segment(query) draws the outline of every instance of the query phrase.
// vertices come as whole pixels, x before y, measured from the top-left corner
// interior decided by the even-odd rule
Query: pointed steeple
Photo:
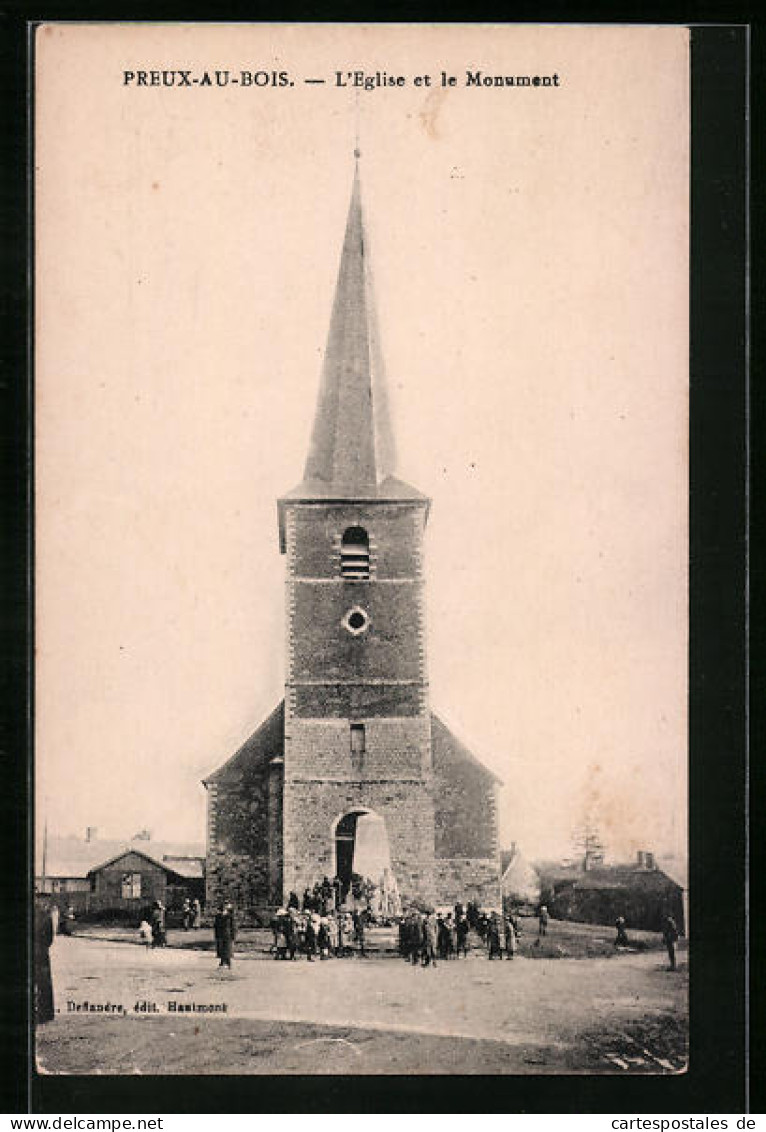
[[[416,501],[428,509],[431,502],[419,491],[394,476],[395,448],[388,410],[384,366],[380,345],[362,208],[357,147],[355,173],[321,377],[320,388],[303,480],[278,500],[280,537],[280,549],[285,550],[285,505],[298,501]]]
[[[325,487],[331,494],[367,493],[391,473],[393,462],[393,442],[387,408],[381,358],[377,340],[368,251],[363,219],[357,149],[357,160],[322,372],[318,401],[303,481]]]

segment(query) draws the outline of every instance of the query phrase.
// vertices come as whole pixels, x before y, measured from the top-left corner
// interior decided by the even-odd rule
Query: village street
[[[51,951],[57,1018],[38,1032],[38,1060],[41,1071],[73,1073],[297,1073],[678,1072],[682,1067],[686,1007],[686,967],[670,973],[664,953],[656,950],[591,959],[487,960],[482,950],[431,969],[410,966],[397,956],[282,962],[255,951],[235,956],[232,972],[221,971],[211,951],[176,948],[149,950],[128,942],[60,936]],[[220,1008],[215,1011],[182,1010],[191,1006]]]

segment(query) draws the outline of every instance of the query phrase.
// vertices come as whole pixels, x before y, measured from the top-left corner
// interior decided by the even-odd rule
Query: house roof
[[[651,890],[669,885],[680,886],[660,868],[648,869],[631,864],[605,866],[584,871],[576,866],[554,869],[540,869],[545,879],[555,884],[569,882],[579,890],[599,890],[619,888]]]
[[[45,876],[57,878],[85,878],[93,868],[101,866],[104,862],[116,859],[125,852],[132,851],[139,852],[160,863],[165,855],[193,858],[204,858],[204,847],[201,843],[160,841],[140,839],[94,839],[90,841],[71,836],[69,837],[48,837],[45,855]],[[37,846],[35,869],[37,875],[42,875],[43,863],[42,845]]]
[[[173,870],[159,860],[143,850],[134,846],[130,846],[123,849],[114,856],[98,864],[90,869],[88,875],[110,866],[124,857],[131,855],[140,857],[154,865],[167,871],[173,872]]]
[[[162,859],[162,864],[170,868],[176,873],[186,879],[203,879],[205,875],[205,857],[176,856],[166,855]]]

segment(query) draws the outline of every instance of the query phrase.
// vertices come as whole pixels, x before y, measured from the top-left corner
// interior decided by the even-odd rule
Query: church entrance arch
[[[333,824],[333,839],[336,874],[341,883],[342,900],[348,899],[353,875],[376,885],[376,903],[380,898],[378,894],[389,890],[395,886],[391,864],[388,836],[384,819],[379,815],[367,809],[358,808],[341,815]]]

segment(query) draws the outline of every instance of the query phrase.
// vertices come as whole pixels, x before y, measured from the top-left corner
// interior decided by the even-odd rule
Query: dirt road
[[[233,972],[221,971],[207,952],[175,950],[144,951],[134,945],[75,938],[58,940],[52,952],[58,1017],[39,1033],[39,1067],[54,1072],[293,1072],[297,1073],[462,1072],[676,1072],[682,1067],[687,972],[669,972],[659,953],[628,954],[608,959],[488,961],[482,954],[440,965],[434,970],[411,966],[398,959],[277,962],[258,955],[236,958]]]

